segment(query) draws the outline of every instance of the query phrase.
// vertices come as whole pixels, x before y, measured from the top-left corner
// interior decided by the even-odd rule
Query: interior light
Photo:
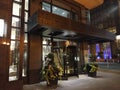
[[[45,10],[44,6],[43,8],[42,6],[42,10]]]
[[[0,19],[0,27],[1,25],[0,32],[0,37],[3,37],[4,31],[4,26],[5,22],[4,24],[4,19]]]
[[[120,35],[117,35],[116,38],[118,41],[120,39]]]
[[[47,44],[47,41],[45,40],[43,40],[43,44]]]
[[[27,43],[27,40],[24,40],[24,43]]]
[[[55,11],[57,8],[58,7],[54,7]]]
[[[64,12],[61,14],[64,15],[66,13]]]

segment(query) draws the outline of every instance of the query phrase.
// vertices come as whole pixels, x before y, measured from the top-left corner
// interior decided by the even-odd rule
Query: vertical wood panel
[[[43,0],[30,0],[30,16],[40,9],[41,9],[41,1]]]
[[[29,57],[29,83],[35,83],[40,82],[40,71],[42,64],[41,66],[42,60],[42,37],[39,35],[30,34],[30,38],[29,36],[30,40],[30,43],[29,52],[30,50],[29,54],[30,52]]]
[[[7,73],[8,75],[7,70],[7,64],[8,66],[7,62],[8,58],[7,53],[7,49],[8,49],[7,45],[4,45],[0,44],[0,90],[5,90],[2,88],[5,88],[5,85],[7,81]]]
[[[42,47],[41,43],[42,45],[41,40],[42,42],[41,36],[32,34],[30,36],[30,61],[29,66],[30,64],[30,70],[32,70],[39,69],[41,65],[41,61],[42,57],[41,59],[42,55],[41,57],[42,51],[41,53]]]

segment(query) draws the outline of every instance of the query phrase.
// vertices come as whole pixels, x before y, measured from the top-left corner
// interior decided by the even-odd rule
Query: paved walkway
[[[31,85],[24,85],[23,90],[120,90],[120,75],[119,73],[115,73],[105,72],[98,71],[97,76],[96,78],[88,77],[89,76],[82,74],[84,75],[79,75],[79,78],[75,77],[71,77],[67,80],[60,81],[58,82],[58,86],[54,87],[50,87],[46,86],[46,83],[44,82],[39,83]]]

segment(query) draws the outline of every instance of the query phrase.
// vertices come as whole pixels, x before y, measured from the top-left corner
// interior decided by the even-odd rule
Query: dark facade
[[[98,28],[106,30],[114,33],[118,35],[119,33],[119,1],[117,0],[105,0],[103,4],[96,8],[91,10],[90,12],[91,18],[91,24],[97,27]]]
[[[119,35],[120,33],[120,29],[119,31],[120,27],[120,25],[119,18],[120,20],[119,9],[120,11],[119,4],[119,0],[105,0],[103,4],[98,7],[91,10],[90,9],[91,20],[91,24],[100,29],[101,29],[114,33],[115,35]],[[111,47],[113,55],[117,54],[116,53],[117,46],[115,41],[113,42],[111,42],[111,46],[113,47]]]

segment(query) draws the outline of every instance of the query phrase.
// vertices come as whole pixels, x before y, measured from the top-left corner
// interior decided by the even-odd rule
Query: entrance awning
[[[111,41],[115,40],[115,35],[109,32],[104,30],[100,30],[96,28],[89,25],[84,24],[79,22],[76,22],[70,19],[65,18],[51,13],[44,11],[38,11],[40,12],[36,12],[33,16],[29,18],[29,32],[30,32],[43,35],[44,36],[50,37],[52,35],[54,37],[63,39],[67,39],[81,41],[89,41],[98,42]]]

